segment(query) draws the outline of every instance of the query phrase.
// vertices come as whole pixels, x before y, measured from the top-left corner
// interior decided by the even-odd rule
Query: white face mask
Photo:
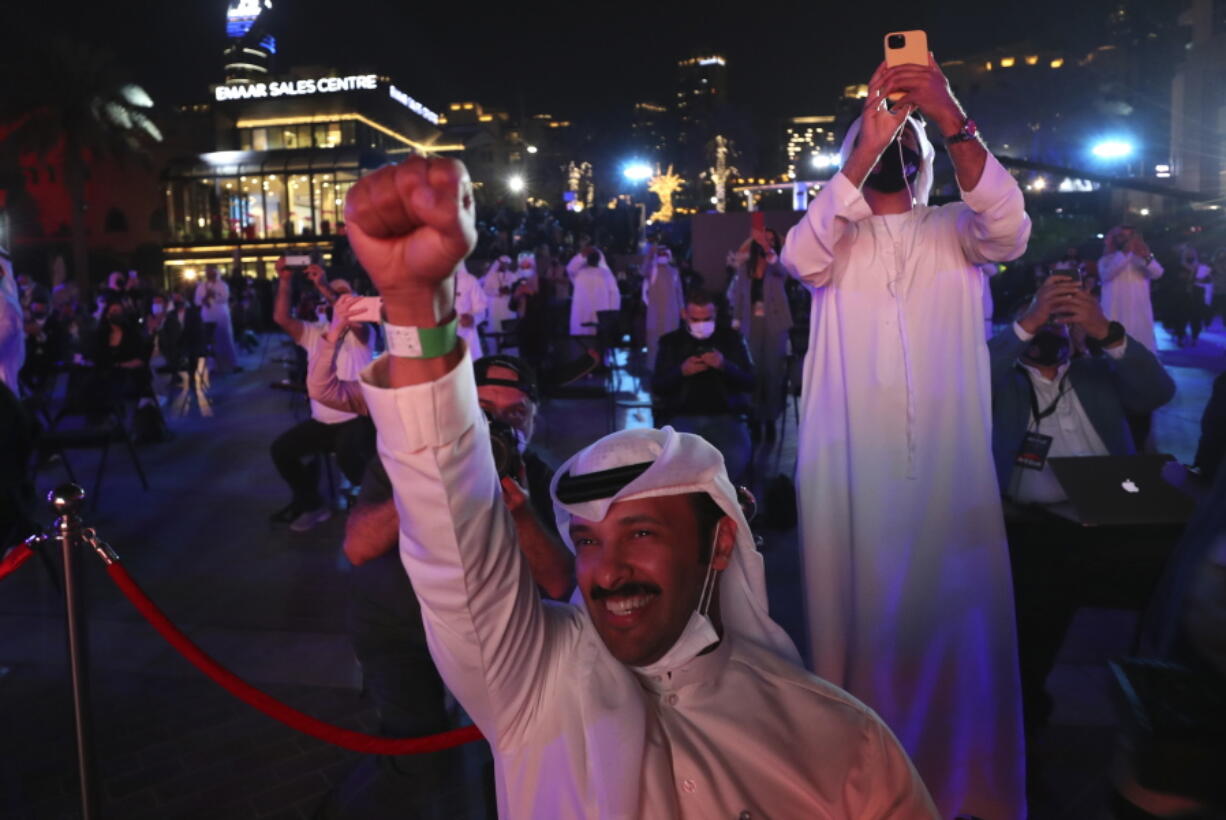
[[[687,321],[687,326],[690,333],[695,339],[705,339],[709,338],[713,335],[716,324],[714,320],[696,321]]]
[[[151,306],[151,314],[155,316],[162,314],[164,307],[161,303],[153,303]]]
[[[679,668],[719,641],[721,638],[707,615],[719,575],[714,568],[715,544],[718,540],[719,531],[717,527],[711,550],[711,556],[697,608],[691,615],[682,633],[670,649],[657,661],[649,665],[633,667],[640,673],[649,676],[658,676]]]

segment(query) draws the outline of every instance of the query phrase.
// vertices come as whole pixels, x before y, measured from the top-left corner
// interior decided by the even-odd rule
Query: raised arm
[[[345,334],[351,331],[348,315],[356,297],[347,294],[339,297],[333,309],[333,319],[328,331],[323,336],[315,355],[309,359],[306,379],[308,394],[311,398],[330,408],[362,415],[370,415],[359,382],[340,379],[337,369],[336,358]]]
[[[806,284],[816,288],[827,286],[831,280],[835,246],[853,222],[871,216],[871,211],[858,188],[841,171],[822,189],[810,204],[805,216],[789,231],[782,252],[782,262],[790,274]]]
[[[296,343],[301,340],[303,329],[303,323],[292,316],[290,307],[291,293],[291,286],[293,271],[285,266],[285,258],[281,257],[275,263],[275,268],[278,275],[278,287],[274,303],[273,318],[276,324],[286,331]]]
[[[391,481],[400,522],[400,554],[420,602],[432,654],[445,681],[493,745],[508,745],[531,719],[545,691],[552,622],[566,617],[564,609],[549,617],[518,549],[487,441],[488,430],[478,404],[473,372],[462,342],[446,354],[429,358],[409,358],[392,353],[377,360],[363,375],[363,389],[378,431],[380,456]],[[361,179],[347,194],[346,219],[354,251],[382,294],[387,322],[401,327],[435,328],[454,319],[454,272],[475,244],[472,185],[460,162],[415,156],[397,165],[385,167]]]

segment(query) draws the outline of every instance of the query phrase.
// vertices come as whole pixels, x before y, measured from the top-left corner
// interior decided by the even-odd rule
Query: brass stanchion
[[[85,491],[75,484],[64,484],[50,492],[47,499],[57,516],[53,528],[61,547],[64,579],[64,593],[69,661],[73,702],[77,759],[81,796],[82,820],[92,820],[96,815],[96,787],[88,691],[88,646],[76,552],[82,542],[82,522],[78,514],[84,502]]]

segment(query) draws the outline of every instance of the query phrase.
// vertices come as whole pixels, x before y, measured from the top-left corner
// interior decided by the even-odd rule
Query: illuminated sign
[[[322,77],[318,78],[229,85],[220,85],[215,88],[215,100],[220,101],[272,98],[287,96],[297,96],[363,90],[377,90],[378,79],[376,74],[367,74],[342,77]]]
[[[389,85],[389,94],[392,98],[423,118],[435,125],[439,124],[439,115],[402,91],[393,85]]]
[[[240,39],[248,33],[263,10],[272,8],[271,0],[230,0],[227,12],[227,36],[233,39]]]
[[[712,57],[710,58],[703,58],[698,60],[698,65],[702,66],[715,65],[725,65],[724,59],[717,57]]]

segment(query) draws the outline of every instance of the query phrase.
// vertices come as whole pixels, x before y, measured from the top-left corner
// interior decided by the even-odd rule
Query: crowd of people
[[[92,381],[82,395],[105,396],[164,434],[156,375],[188,379],[202,360],[221,373],[238,371],[236,346],[270,319],[296,346],[311,413],[271,441],[270,455],[290,498],[271,518],[304,532],[333,516],[334,500],[320,488],[322,468],[332,456],[353,492],[342,548],[354,567],[350,616],[353,643],[385,734],[414,737],[449,727],[448,689],[491,743],[500,816],[980,817],[995,820],[1026,817],[1026,749],[1052,709],[1044,687],[1078,598],[1102,567],[1085,558],[1085,529],[1058,511],[1069,498],[1048,459],[1134,455],[1151,445],[1150,416],[1172,398],[1176,386],[1156,355],[1155,310],[1182,348],[1220,316],[1226,324],[1226,249],[1206,262],[1187,244],[1163,265],[1134,225],[1109,229],[1100,258],[1083,261],[1075,249],[1041,267],[1024,305],[992,315],[992,274],[1025,254],[1032,229],[1020,186],[987,149],[935,63],[878,69],[843,146],[841,168],[785,238],[761,226],[729,242],[727,268],[705,278],[688,266],[686,248],[661,233],[635,239],[543,208],[478,215],[462,164],[415,157],[365,176],[348,194],[343,247],[333,247],[331,268],[277,261],[275,291],[210,267],[195,286],[164,293],[114,273],[93,302],[0,273],[0,378],[16,396],[45,397],[64,368]],[[802,385],[796,481],[807,634],[803,653],[769,615],[763,567],[741,490],[758,441],[775,441],[788,398]],[[601,374],[621,347],[650,395],[655,428],[611,433],[555,467],[531,443],[543,398]],[[380,817],[390,793],[458,776],[453,757],[368,760],[332,798],[334,817]],[[1217,380],[1192,478],[1221,489],[1226,441],[1226,385]],[[1205,618],[1220,618],[1221,589],[1198,593],[1203,618],[1188,627],[1194,653],[1219,677],[1226,665]],[[929,206],[935,151],[928,132],[941,134],[962,196],[948,205]],[[1197,545],[1196,560],[1226,567],[1222,546]]]

